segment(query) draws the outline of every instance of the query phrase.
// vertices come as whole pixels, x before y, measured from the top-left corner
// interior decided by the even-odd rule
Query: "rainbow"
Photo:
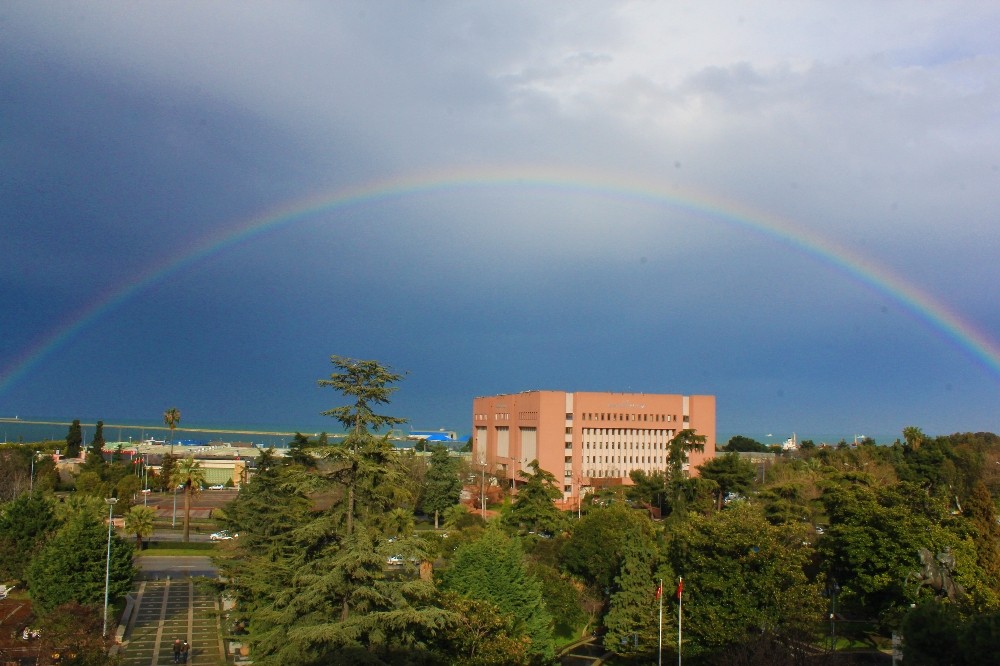
[[[12,362],[0,375],[0,395],[10,388],[47,357],[95,321],[148,288],[196,262],[271,231],[321,213],[427,193],[481,189],[531,189],[575,195],[599,196],[676,209],[718,220],[763,235],[813,257],[895,301],[925,325],[959,347],[996,378],[1000,380],[1000,346],[927,293],[886,268],[845,247],[787,221],[715,195],[687,190],[683,195],[669,191],[660,184],[642,182],[633,177],[561,167],[495,167],[466,168],[399,176],[324,192],[278,206],[249,219],[239,221],[160,262],[152,265],[128,284],[111,287],[90,304],[75,311]]]

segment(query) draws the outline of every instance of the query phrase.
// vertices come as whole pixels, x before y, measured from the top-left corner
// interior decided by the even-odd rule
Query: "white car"
[[[386,563],[388,565],[402,565],[404,562],[403,556],[395,555],[387,558]]]
[[[224,540],[228,540],[238,537],[238,534],[234,535],[225,530],[220,531],[210,535],[210,539],[213,541]]]
[[[225,486],[221,484],[215,484],[217,485],[213,485],[208,488],[210,490],[222,490],[226,487]]]

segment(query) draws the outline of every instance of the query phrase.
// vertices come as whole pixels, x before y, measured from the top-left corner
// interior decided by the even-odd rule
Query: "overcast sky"
[[[178,406],[185,425],[236,424],[335,430],[319,412],[342,403],[315,382],[331,373],[330,354],[377,359],[408,373],[387,413],[410,418],[413,428],[470,431],[473,396],[537,389],[714,394],[721,433],[896,436],[909,424],[934,434],[1000,429],[1000,40],[1000,4],[987,2],[119,2],[35,2],[4,2],[0,14],[0,414],[159,422],[164,408]]]

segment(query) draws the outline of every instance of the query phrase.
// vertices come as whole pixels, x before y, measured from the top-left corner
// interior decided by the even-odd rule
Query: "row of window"
[[[608,437],[606,436],[635,438],[636,437],[656,437],[660,438],[664,437],[673,438],[677,432],[673,429],[648,429],[626,428],[585,428],[582,432],[583,437],[593,436]]]
[[[649,449],[664,450],[668,448],[667,442],[604,442],[601,441],[595,442],[586,441],[583,446],[584,450],[623,449],[629,449],[642,450]]]
[[[588,464],[592,462],[596,464],[601,463],[618,463],[641,464],[660,464],[664,463],[664,456],[584,456],[584,463]]]
[[[677,416],[672,414],[629,413],[582,413],[582,420],[599,421],[631,421],[654,422],[673,422],[677,421]]]

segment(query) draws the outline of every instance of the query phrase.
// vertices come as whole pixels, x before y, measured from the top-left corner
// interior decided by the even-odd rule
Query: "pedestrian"
[[[173,647],[173,663],[180,663],[181,654],[182,646],[180,638],[174,640]]]
[[[182,645],[181,650],[181,663],[187,663],[188,654],[189,650],[189,643],[185,640]]]

